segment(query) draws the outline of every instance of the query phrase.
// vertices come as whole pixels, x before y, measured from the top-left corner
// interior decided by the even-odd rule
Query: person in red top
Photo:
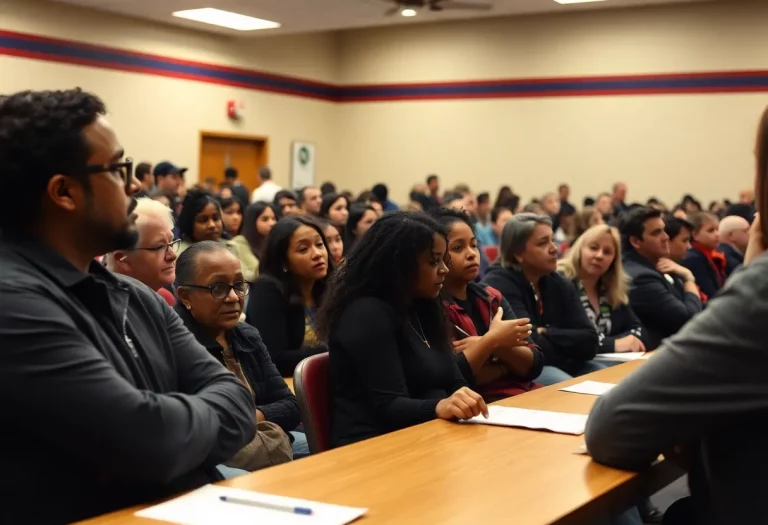
[[[532,329],[528,319],[517,319],[511,307],[497,290],[489,286],[474,283],[479,271],[480,255],[470,216],[460,211],[442,208],[431,213],[446,230],[450,263],[441,296],[442,303],[453,336],[456,361],[466,381],[489,402],[513,396],[538,387],[531,381],[541,373],[544,361],[543,354],[528,339]]]
[[[692,247],[686,255],[682,264],[692,272],[703,296],[701,300],[705,303],[707,299],[711,299],[724,284],[727,276],[726,271],[726,256],[717,250],[719,242],[719,222],[717,216],[708,212],[700,212],[690,215],[689,220],[693,226]]]

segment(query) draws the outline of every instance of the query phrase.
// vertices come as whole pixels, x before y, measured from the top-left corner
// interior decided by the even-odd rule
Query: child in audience
[[[221,245],[210,241],[204,241],[194,245],[179,258],[177,269],[178,280],[176,312],[193,335],[213,356],[244,383],[252,393],[257,409],[255,415],[258,422],[269,421],[276,424],[287,434],[291,434],[292,448],[295,456],[308,455],[307,437],[302,433],[294,431],[300,422],[298,402],[273,363],[258,331],[250,325],[239,321],[249,289],[249,283],[244,279],[239,260]]]
[[[222,212],[222,220],[226,233],[232,238],[240,234],[243,222],[243,205],[239,199],[235,196],[228,198],[220,198],[219,201]]]
[[[716,215],[708,212],[698,212],[690,216],[690,221],[693,227],[692,238],[693,236],[692,247],[686,255],[682,264],[692,272],[701,292],[704,296],[702,300],[705,303],[715,295],[724,285],[727,275],[727,263],[725,255],[717,249],[719,244],[719,221]]]
[[[298,197],[294,192],[287,190],[280,190],[275,195],[273,203],[278,213],[279,218],[298,215],[302,213],[300,206],[299,208]]]
[[[319,222],[321,226],[327,242],[330,257],[336,265],[340,264],[342,262],[344,254],[345,244],[342,237],[342,229],[341,229],[329,221],[321,218],[318,222]]]
[[[247,306],[246,321],[258,329],[276,366],[283,376],[291,377],[296,366],[302,359],[328,350],[319,341],[316,334],[316,310],[320,306],[328,277],[333,265],[329,260],[327,244],[320,226],[313,220],[303,215],[282,219],[274,226],[267,240],[265,253],[260,263],[261,276],[252,285],[252,293]]]
[[[447,419],[468,418],[487,413],[487,408],[481,396],[469,389],[454,359],[442,307],[437,299],[447,272],[446,236],[440,224],[423,213],[396,212],[383,216],[359,242],[340,269],[320,314],[319,321],[320,335],[328,340],[330,351],[330,380],[333,412],[331,432],[331,446],[342,446],[437,418]]]
[[[540,351],[526,340],[531,334],[528,319],[517,319],[511,307],[497,290],[474,282],[480,271],[480,255],[471,220],[468,215],[460,211],[442,209],[432,213],[447,231],[448,251],[450,262],[441,296],[444,310],[448,318],[450,330],[454,338],[454,349],[459,367],[466,381],[489,402],[518,394],[536,388],[532,380],[541,373],[544,359]]]
[[[516,216],[506,224],[502,233],[498,264],[492,265],[482,282],[499,290],[511,306],[516,315],[530,319],[533,326],[532,340],[541,348],[545,357],[544,371],[536,381],[541,384],[551,384],[603,368],[601,364],[593,361],[598,349],[598,337],[596,329],[585,313],[578,295],[573,285],[557,273],[557,249],[553,241],[551,221],[547,216],[524,213]]]
[[[366,233],[375,222],[379,216],[373,207],[369,205],[356,203],[351,206],[346,224],[344,228],[344,237],[343,242],[344,250],[348,253],[352,249],[359,237]]]
[[[605,225],[591,227],[573,245],[567,257],[558,263],[558,267],[563,276],[572,281],[577,290],[583,307],[588,317],[598,332],[598,353],[618,352],[637,352],[646,350],[642,325],[630,307],[627,293],[629,280],[622,267],[619,235],[615,228]]]
[[[276,214],[274,206],[266,202],[260,201],[246,207],[241,234],[232,239],[234,247],[233,251],[241,262],[244,272],[255,277],[258,275],[259,261],[263,255],[264,247],[268,236],[276,222]]]
[[[328,220],[337,226],[343,229],[345,226],[348,219],[350,203],[348,198],[342,195],[334,193],[331,193],[323,196],[320,215],[323,218]]]

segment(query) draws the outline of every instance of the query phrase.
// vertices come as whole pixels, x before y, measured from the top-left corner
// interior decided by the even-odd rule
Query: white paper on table
[[[281,525],[344,525],[353,521],[363,515],[368,510],[363,508],[354,508],[278,496],[251,491],[211,485],[207,485],[199,489],[164,503],[136,512],[136,516],[185,525],[249,525],[260,524]],[[307,507],[312,509],[312,515],[307,516],[279,510],[275,510],[221,501],[219,496],[227,496],[295,507]]]
[[[585,394],[601,396],[616,386],[615,384],[592,381],[583,381],[583,382],[559,389],[560,391]]]
[[[559,433],[578,435],[583,435],[588,415],[583,415],[526,409],[493,405],[488,407],[489,413],[489,419],[485,418],[481,415],[462,421],[466,423],[528,428],[538,430],[548,430]]]
[[[631,361],[641,359],[646,359],[645,352],[621,352],[617,353],[598,353],[594,359],[600,360],[615,361]]]

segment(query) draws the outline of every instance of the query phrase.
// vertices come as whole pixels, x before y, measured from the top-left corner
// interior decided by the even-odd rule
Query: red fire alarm
[[[227,110],[228,118],[232,120],[239,120],[243,117],[244,103],[238,100],[229,100],[227,103]]]

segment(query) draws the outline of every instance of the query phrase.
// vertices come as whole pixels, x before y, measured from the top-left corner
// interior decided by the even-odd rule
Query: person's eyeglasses
[[[225,299],[229,294],[231,290],[234,290],[236,295],[241,298],[242,298],[248,295],[250,287],[249,283],[245,281],[238,281],[231,285],[224,283],[216,283],[210,286],[190,285],[183,284],[178,286],[203,290],[208,290],[214,299],[221,300]]]
[[[153,247],[143,248],[137,247],[132,250],[139,251],[146,251],[153,252],[156,254],[161,252],[164,256],[168,254],[169,250],[171,250],[175,253],[178,252],[179,247],[181,243],[181,239],[177,239],[167,244],[163,244]]]
[[[133,177],[133,163],[132,159],[128,158],[123,162],[113,163],[101,165],[92,165],[86,166],[85,171],[88,174],[98,174],[105,173],[120,177],[123,182],[127,193],[130,193],[130,188]]]

